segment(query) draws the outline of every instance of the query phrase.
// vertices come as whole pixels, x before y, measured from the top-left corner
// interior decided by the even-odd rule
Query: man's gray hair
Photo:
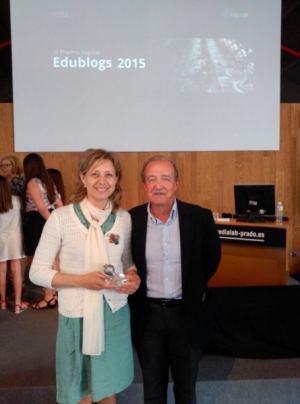
[[[148,164],[154,161],[166,161],[172,164],[174,171],[175,181],[177,181],[179,177],[178,169],[174,161],[164,156],[158,155],[157,155],[150,158],[144,162],[140,176],[141,176],[142,182],[145,182],[145,170]]]

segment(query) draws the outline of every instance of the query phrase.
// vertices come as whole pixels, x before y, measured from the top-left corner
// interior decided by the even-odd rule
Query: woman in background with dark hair
[[[23,192],[25,181],[23,174],[23,168],[21,163],[18,157],[11,155],[2,158],[0,165],[3,175],[9,183],[11,190],[12,195],[16,195],[16,196],[20,197],[22,217],[24,214],[24,209]],[[25,288],[25,276],[26,264],[27,260],[25,256],[21,261],[22,272],[23,286]],[[13,282],[13,278],[11,274],[9,263],[8,262],[7,274],[9,282]]]
[[[11,194],[10,185],[4,176],[0,176],[0,293],[1,297],[0,304],[2,310],[6,309],[8,305],[6,295],[6,286],[7,268],[8,260],[10,263],[10,269],[12,274],[12,278],[14,293],[14,313],[18,314],[27,309],[29,303],[21,301],[22,287],[21,260],[24,256],[23,248],[21,210],[20,198]]]
[[[25,249],[26,256],[33,256],[40,239],[41,234],[45,223],[53,210],[57,207],[63,206],[61,199],[60,199],[55,186],[46,168],[43,160],[41,156],[35,153],[30,153],[24,158],[23,165],[26,182],[24,188],[25,212],[26,217],[24,229]],[[38,310],[51,308],[55,307],[57,303],[54,297],[54,290],[46,288],[44,290],[44,298],[32,305],[32,308]]]
[[[65,204],[65,189],[63,179],[60,170],[53,168],[48,168],[47,170],[51,177],[56,187],[58,194],[59,194],[63,204]]]

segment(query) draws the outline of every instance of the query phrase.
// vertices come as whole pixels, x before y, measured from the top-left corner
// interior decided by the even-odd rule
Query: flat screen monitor
[[[234,186],[234,190],[235,210],[236,214],[256,214],[275,215],[275,184],[239,184]]]

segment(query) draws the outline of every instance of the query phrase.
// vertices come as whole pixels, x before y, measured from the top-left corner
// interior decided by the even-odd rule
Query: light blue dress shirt
[[[150,211],[150,204],[148,204],[148,214],[147,229],[146,250],[147,284],[147,297],[171,299],[181,299],[182,295],[181,259],[180,236],[177,203],[175,198],[174,204],[169,217],[166,223],[164,223],[153,216]]]

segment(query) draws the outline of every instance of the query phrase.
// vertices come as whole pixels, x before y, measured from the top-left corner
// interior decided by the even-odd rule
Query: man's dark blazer
[[[191,339],[191,345],[195,348],[203,348],[208,341],[212,330],[213,318],[213,307],[210,293],[207,289],[207,282],[217,270],[221,256],[221,247],[218,232],[210,210],[177,200],[179,220],[182,276],[182,298],[187,328]],[[129,302],[131,310],[132,336],[134,345],[138,346],[143,328],[146,306],[146,259],[145,254],[148,212],[146,203],[130,210],[132,221],[132,252],[134,261],[141,279],[141,285],[135,294],[129,296]],[[204,292],[206,293],[207,299],[203,301]]]

